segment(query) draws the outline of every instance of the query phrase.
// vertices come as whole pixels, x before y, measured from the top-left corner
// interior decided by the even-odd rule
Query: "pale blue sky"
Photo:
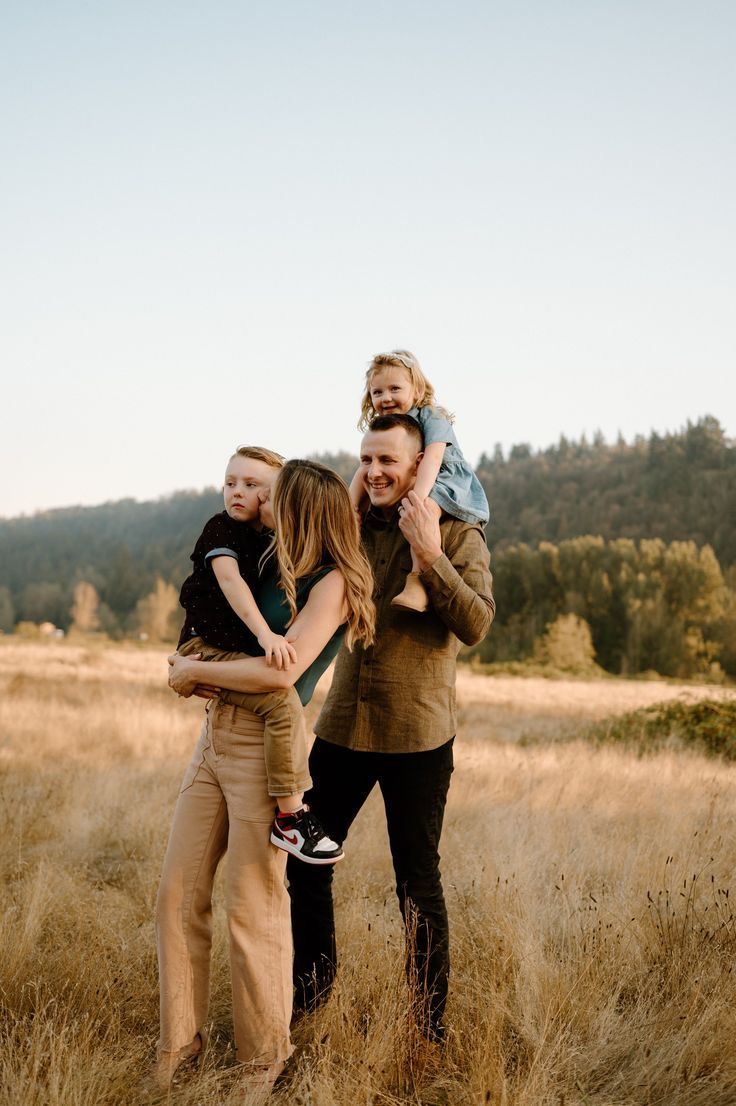
[[[0,347],[3,407],[1,515],[130,496],[145,498],[220,481],[227,455],[241,442],[265,444],[290,455],[358,447],[357,421],[363,372],[371,353],[400,344],[417,353],[442,403],[456,413],[458,438],[472,463],[496,442],[541,445],[601,429],[608,438],[676,428],[709,412],[736,435],[736,241],[733,197],[736,193],[736,4],[598,0],[487,2],[276,3],[28,0],[0,7],[0,230]]]

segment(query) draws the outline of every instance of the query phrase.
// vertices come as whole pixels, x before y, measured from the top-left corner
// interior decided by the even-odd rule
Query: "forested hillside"
[[[489,497],[492,513],[489,541],[494,549],[518,542],[561,541],[584,534],[599,535],[605,538],[661,538],[666,541],[692,540],[699,546],[710,544],[724,568],[736,563],[736,443],[727,439],[716,418],[706,417],[676,433],[609,444],[599,437],[591,443],[564,440],[546,450],[533,452],[527,445],[516,445],[506,457],[499,451],[481,457],[477,470]]]
[[[74,507],[0,522],[0,583],[10,594],[11,620],[49,621],[65,629],[71,624],[74,583],[84,580],[94,585],[102,605],[103,628],[127,630],[138,601],[153,590],[157,577],[178,586],[190,570],[189,555],[205,520],[223,506],[220,492],[212,488],[199,492],[182,492],[158,501],[140,503],[130,499],[90,508]],[[0,594],[0,628],[8,630],[8,596]]]
[[[681,675],[704,670],[720,659],[729,672],[736,669],[736,652],[731,637],[736,549],[736,445],[727,439],[717,420],[707,416],[677,433],[609,444],[598,438],[591,443],[565,441],[540,452],[517,444],[506,457],[500,449],[482,457],[477,470],[491,502],[492,518],[487,535],[494,555],[499,613],[494,633],[479,651],[486,660],[512,660],[530,655],[546,626],[562,615],[574,613],[591,625],[596,661],[612,671],[640,671],[651,667]],[[143,630],[151,636],[168,636],[181,614],[176,608],[177,589],[189,570],[188,556],[204,521],[222,506],[219,490],[181,492],[155,502],[120,501],[91,508],[68,508],[0,522],[0,629],[9,632],[20,622],[103,630],[115,636]],[[348,480],[357,466],[357,457],[344,453],[318,455]],[[679,567],[692,583],[686,599],[673,581]],[[596,581],[588,599],[574,583],[574,577]],[[661,539],[658,546],[641,546],[641,539]],[[587,535],[586,542],[569,543]]]

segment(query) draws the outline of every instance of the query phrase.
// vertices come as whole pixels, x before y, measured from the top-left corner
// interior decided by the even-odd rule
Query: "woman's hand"
[[[180,697],[189,697],[193,695],[207,699],[216,698],[219,693],[217,689],[200,683],[200,654],[194,654],[190,657],[182,657],[177,652],[168,657],[169,671],[168,684]]]

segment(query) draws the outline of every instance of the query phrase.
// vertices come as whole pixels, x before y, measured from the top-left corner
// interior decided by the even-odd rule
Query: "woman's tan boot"
[[[204,1050],[204,1031],[198,1031],[191,1043],[175,1051],[159,1051],[154,1065],[147,1077],[143,1080],[141,1089],[149,1094],[166,1091],[170,1086],[178,1069],[186,1062],[198,1059]]]
[[[236,1101],[238,1106],[265,1106],[277,1080],[284,1070],[288,1061],[276,1061],[269,1066],[259,1066],[245,1065],[245,1072],[239,1083]]]

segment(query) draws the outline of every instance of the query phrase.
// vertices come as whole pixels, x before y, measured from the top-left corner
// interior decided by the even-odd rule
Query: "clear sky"
[[[242,443],[264,444],[291,456],[358,447],[357,421],[363,373],[372,353],[398,345],[418,354],[442,404],[455,412],[458,438],[471,463],[497,442],[542,445],[601,429],[607,438],[674,429],[708,412],[736,435],[736,75],[736,5],[729,0],[461,0],[283,1],[273,4],[229,0],[28,0],[0,6],[0,307],[2,516],[131,496],[145,498],[219,482],[231,449]]]

